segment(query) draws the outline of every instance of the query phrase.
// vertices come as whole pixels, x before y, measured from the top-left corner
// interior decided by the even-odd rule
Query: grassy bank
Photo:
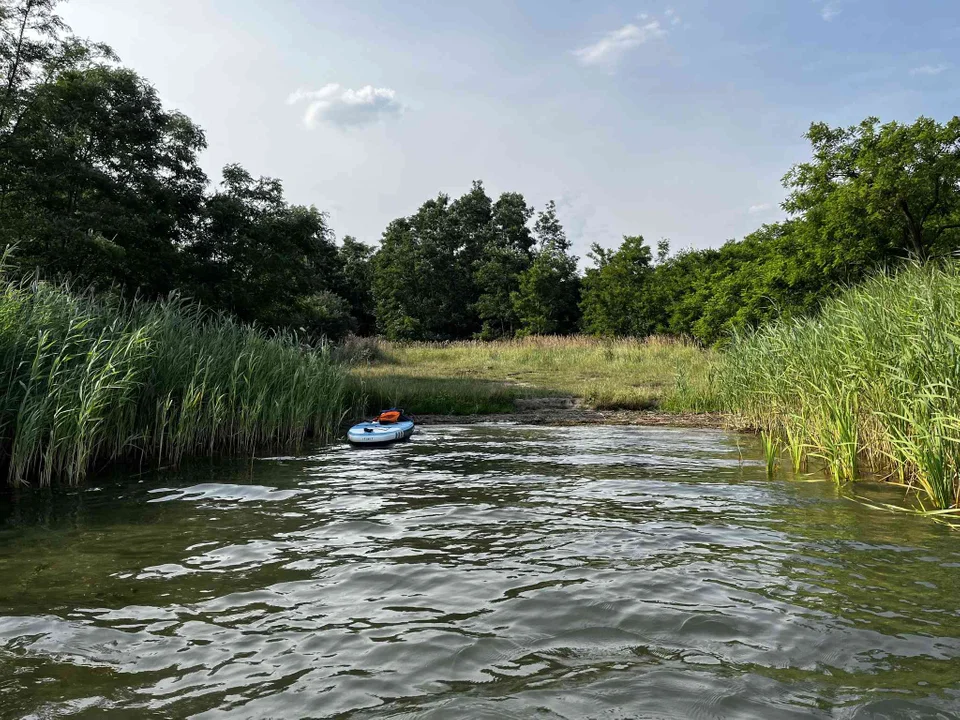
[[[738,338],[724,355],[716,380],[725,407],[741,415],[746,423],[763,430],[771,464],[783,459],[802,469],[809,457],[824,464],[839,483],[854,479],[863,469],[877,472],[913,488],[926,508],[944,509],[960,505],[960,273],[954,266],[914,268],[893,277],[879,277],[828,304],[817,318],[770,325],[749,336]]]
[[[249,454],[268,448],[297,447],[308,434],[326,436],[337,428],[345,407],[344,373],[325,349],[303,348],[293,336],[274,337],[227,319],[204,317],[196,307],[180,302],[119,304],[72,292],[66,287],[37,282],[29,285],[2,279],[0,295],[0,468],[11,483],[79,482],[91,469],[109,461],[126,460],[170,465],[191,454]]]
[[[709,411],[715,408],[709,379],[715,355],[690,342],[665,338],[607,340],[585,337],[532,337],[521,340],[488,342],[416,343],[381,343],[365,346],[366,352],[356,352],[362,361],[353,363],[352,375],[354,390],[367,396],[369,408],[398,404],[420,413],[463,414],[511,411],[517,399],[551,396],[578,398],[595,409],[649,409]]]

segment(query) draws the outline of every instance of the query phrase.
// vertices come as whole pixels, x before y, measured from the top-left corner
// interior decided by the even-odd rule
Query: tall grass
[[[304,347],[293,334],[274,336],[224,317],[208,317],[194,306],[176,299],[160,303],[124,303],[71,292],[66,286],[0,279],[0,467],[11,483],[79,482],[97,464],[120,459],[173,465],[189,454],[250,454],[267,448],[298,447],[309,433],[325,439],[339,425],[345,406],[345,375],[325,347]]]
[[[686,340],[662,337],[642,339],[605,339],[583,336],[534,336],[521,339],[490,342],[468,341],[437,343],[380,343],[375,352],[365,348],[364,355],[372,360],[353,364],[354,381],[371,397],[381,398],[380,404],[403,403],[410,411],[462,414],[509,411],[515,399],[542,396],[576,397],[592,408],[638,410],[655,409],[713,411],[716,402],[711,393],[710,372],[716,354]]]
[[[718,367],[717,386],[725,407],[741,415],[745,422],[787,447],[794,467],[801,467],[808,456],[822,461],[838,483],[853,480],[864,470],[881,473],[914,489],[924,507],[942,509],[960,506],[960,270],[957,265],[913,267],[898,274],[878,277],[827,304],[817,317],[769,325],[753,333],[735,338]]]

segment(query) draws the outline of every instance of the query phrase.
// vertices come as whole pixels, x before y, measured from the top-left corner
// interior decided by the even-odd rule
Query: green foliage
[[[513,297],[520,289],[520,278],[529,270],[531,263],[530,255],[510,247],[492,243],[486,250],[477,270],[475,277],[480,292],[475,308],[482,323],[480,337],[487,340],[513,337],[516,333],[520,323],[514,308]]]
[[[528,225],[534,210],[527,206],[523,196],[518,193],[503,193],[492,208],[492,228],[488,242],[476,267],[475,278],[479,295],[476,305],[476,310],[482,324],[481,337],[485,339],[507,338],[515,335],[519,322],[513,307],[512,295],[519,290],[519,278],[529,268],[532,261],[531,251],[534,241]]]
[[[940,509],[960,506],[960,336],[960,269],[954,264],[942,266],[912,267],[896,275],[882,275],[826,304],[821,314],[810,318],[772,323],[756,331],[738,336],[721,358],[716,384],[726,408],[741,415],[745,421],[791,448],[795,468],[803,465],[805,455],[822,460],[837,482],[848,482],[863,469],[881,472],[910,485],[925,505]]]
[[[728,338],[733,331],[757,325],[775,319],[797,317],[815,310],[821,300],[838,291],[842,282],[836,278],[828,279],[817,266],[796,233],[796,221],[767,225],[739,242],[729,242],[719,249],[683,253],[656,267],[650,283],[653,295],[647,306],[654,318],[654,329],[659,332],[690,335],[707,344],[713,344]]]
[[[184,116],[163,111],[155,91],[131,70],[96,64],[85,68],[70,68],[32,89],[31,100],[0,145],[0,239],[18,243],[24,268],[39,268],[49,275],[73,275],[103,288],[117,283],[155,296],[172,290],[183,268],[176,242],[193,228],[202,202],[206,178],[197,162],[196,153],[206,145],[201,131]]]
[[[312,295],[295,297],[291,306],[283,308],[285,323],[297,330],[307,338],[323,338],[335,340],[342,339],[357,330],[357,322],[349,301],[334,292],[321,291]]]
[[[960,243],[960,117],[941,124],[923,116],[910,126],[894,122],[882,125],[876,117],[849,128],[832,128],[823,123],[813,123],[807,135],[813,147],[813,161],[796,165],[783,180],[790,192],[784,208],[807,219],[808,238],[816,250],[818,263],[828,268],[841,264],[872,265],[878,256],[909,255],[921,260],[952,252]]]
[[[514,311],[520,324],[518,336],[535,335],[571,334],[577,330],[579,322],[579,306],[580,282],[577,272],[577,258],[569,254],[570,245],[556,214],[555,202],[551,201],[545,210],[539,214],[535,227],[538,249],[530,267],[519,275],[519,289],[511,295]]]
[[[342,336],[351,324],[339,318],[344,313],[338,310],[332,314],[337,318],[332,324],[323,324],[332,312],[330,290],[340,284],[340,258],[324,215],[314,208],[287,205],[280,181],[262,177],[256,180],[243,168],[232,165],[225,168],[222,189],[208,198],[204,207],[204,223],[190,249],[198,260],[196,296],[209,306],[227,310],[243,321],[272,326],[292,325],[321,335]]]
[[[470,326],[469,277],[456,257],[464,246],[454,229],[450,213],[449,197],[442,195],[427,202],[410,218],[394,220],[388,227],[383,236],[380,249],[374,260],[374,290],[378,330],[388,337],[396,339],[444,338],[455,337]]]
[[[325,347],[307,348],[291,333],[273,336],[225,317],[204,315],[197,307],[175,299],[156,304],[139,301],[131,303],[72,293],[67,287],[43,282],[25,283],[3,279],[0,287],[0,465],[11,483],[79,482],[97,464],[120,459],[176,465],[185,455],[222,453],[245,455],[272,448],[298,448],[308,434],[326,439],[336,429],[344,411],[344,375]]]
[[[659,262],[649,274],[646,260],[630,238],[615,252],[594,248],[597,267],[588,271],[584,286],[585,330],[597,334],[658,333],[688,335],[708,344],[726,341],[736,331],[757,327],[772,320],[788,320],[814,313],[823,302],[881,269],[897,267],[907,257],[925,258],[951,254],[960,246],[960,117],[941,125],[924,117],[909,125],[894,123],[883,125],[871,118],[852,128],[831,128],[821,123],[812,125],[807,135],[812,145],[813,160],[795,166],[783,179],[789,194],[784,206],[793,216],[790,220],[765,226],[740,241],[730,241],[719,249],[689,250]]]
[[[583,327],[586,332],[594,335],[643,337],[650,334],[652,330],[650,311],[646,306],[649,293],[648,284],[652,276],[652,251],[641,236],[626,236],[618,250],[609,251],[594,243],[590,256],[597,266],[588,270],[583,281],[581,307],[583,314]]]
[[[446,340],[478,336],[489,339],[512,336],[522,329],[529,332],[532,314],[544,313],[550,317],[539,325],[566,333],[576,329],[576,260],[568,257],[566,240],[552,204],[536,226],[540,247],[535,260],[532,254],[533,238],[528,225],[533,212],[518,193],[505,193],[493,203],[479,182],[475,182],[470,192],[452,202],[445,194],[424,204],[413,216],[393,221],[386,230],[374,261],[373,283],[378,331],[393,340]],[[557,287],[547,287],[551,281],[558,281]]]
[[[173,290],[201,298],[207,306],[265,326],[294,328],[330,336],[372,325],[370,303],[363,304],[357,291],[345,316],[342,302],[331,297],[356,291],[347,278],[324,215],[315,209],[287,205],[278,180],[256,179],[237,165],[227,165],[221,190],[207,193],[208,179],[198,164],[198,154],[207,146],[203,132],[184,115],[164,109],[153,87],[133,71],[118,66],[109,47],[72,38],[56,11],[56,0],[0,0],[0,73],[5,83],[0,95],[0,246],[18,245],[18,267],[25,275],[38,270],[45,278],[69,278],[102,291],[118,289],[127,297],[161,298]]]
[[[375,331],[375,306],[373,294],[373,265],[372,260],[375,252],[374,248],[358,241],[353,236],[345,236],[339,250],[340,264],[342,268],[342,278],[340,282],[341,294],[349,304],[353,324],[352,331],[362,336],[372,335]]]

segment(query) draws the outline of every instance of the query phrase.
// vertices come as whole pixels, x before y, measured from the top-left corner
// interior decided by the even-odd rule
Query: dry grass
[[[470,341],[444,343],[380,343],[375,360],[353,365],[354,384],[367,395],[371,404],[400,404],[415,412],[457,414],[509,411],[518,397],[561,396],[580,398],[586,405],[598,409],[618,409],[713,410],[709,379],[715,354],[689,341],[661,337],[610,340],[583,336],[568,337],[544,336],[507,341],[488,342]]]

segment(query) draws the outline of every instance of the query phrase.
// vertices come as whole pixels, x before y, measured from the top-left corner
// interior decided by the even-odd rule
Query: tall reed
[[[735,338],[717,368],[717,389],[724,407],[741,415],[747,424],[778,436],[791,451],[794,466],[800,468],[807,454],[821,459],[837,482],[849,482],[863,469],[881,473],[916,490],[923,506],[941,509],[960,506],[960,268],[954,264],[910,268],[896,275],[882,275],[828,303],[817,317],[773,324]]]
[[[174,465],[187,455],[216,453],[246,455],[269,448],[297,448],[309,434],[326,439],[338,426],[345,408],[345,375],[326,347],[306,347],[292,334],[274,335],[223,317],[205,315],[199,308],[176,298],[162,303],[124,302],[71,292],[68,287],[37,281],[27,283],[0,278],[0,467],[10,483],[78,482],[96,465],[120,459]]]

